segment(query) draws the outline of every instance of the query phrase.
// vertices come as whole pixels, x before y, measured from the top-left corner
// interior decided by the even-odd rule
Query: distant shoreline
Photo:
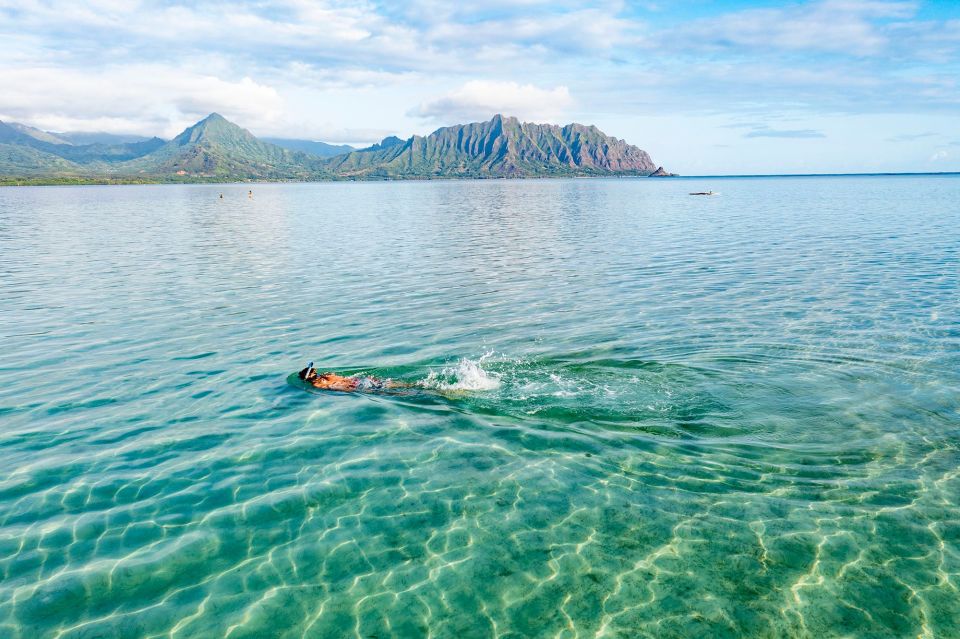
[[[945,172],[881,172],[859,173],[799,173],[777,174],[735,174],[701,175],[676,176],[689,179],[692,178],[714,179],[737,178],[774,178],[795,177],[799,178],[808,177],[898,177],[921,176],[955,176],[960,175],[960,171],[947,171]]]
[[[216,179],[155,180],[132,178],[19,178],[0,176],[0,187],[33,186],[119,186],[142,185],[186,185],[294,184],[364,182],[368,183],[499,180],[509,180],[513,181],[579,179],[603,180],[620,179],[648,179],[650,176],[632,175],[571,175],[559,176],[501,177],[497,176],[483,177],[474,176],[466,177],[439,176],[435,177],[381,178],[368,177],[359,179],[335,178],[303,180],[293,179],[220,180]],[[784,178],[865,177],[941,177],[960,176],[960,171],[944,172],[911,172],[855,173],[765,174],[683,175],[649,178],[653,181],[689,180],[696,179],[759,179]]]

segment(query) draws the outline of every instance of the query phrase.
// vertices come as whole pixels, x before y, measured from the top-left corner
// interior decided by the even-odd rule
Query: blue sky
[[[367,143],[389,135],[426,134],[440,126],[488,118],[498,111],[536,122],[586,122],[642,147],[668,169],[687,174],[960,170],[960,0],[896,0],[571,2],[564,0],[492,0],[482,3],[271,0],[184,3],[123,1],[0,0],[0,120],[25,122],[48,130],[77,130],[172,135],[214,110],[260,135],[310,138],[334,142]]]

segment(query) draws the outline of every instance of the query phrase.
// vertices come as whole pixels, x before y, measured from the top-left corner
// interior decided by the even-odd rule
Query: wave
[[[714,353],[681,361],[637,358],[632,350],[599,349],[542,355],[523,355],[489,352],[480,356],[440,359],[384,368],[340,369],[343,374],[365,374],[398,381],[405,386],[380,392],[417,410],[436,404],[498,424],[535,423],[544,428],[584,428],[618,438],[631,434],[655,437],[659,440],[712,441],[746,438],[755,443],[815,443],[820,437],[818,429],[809,427],[809,423],[844,422],[854,440],[873,439],[878,435],[869,423],[884,423],[904,408],[875,401],[870,406],[873,422],[851,415],[838,416],[830,407],[838,397],[850,394],[849,383],[874,386],[874,397],[888,392],[883,367],[859,369],[854,380],[842,366],[823,367],[821,362],[784,348],[779,357],[721,357]],[[798,380],[813,380],[818,386],[825,377],[831,381],[829,388],[815,394],[797,384]],[[304,387],[293,374],[289,381],[295,386]],[[786,428],[802,419],[802,427]]]
[[[486,391],[498,389],[501,385],[501,374],[483,369],[484,363],[494,354],[486,353],[477,360],[462,358],[453,366],[445,367],[439,371],[431,371],[426,378],[420,384],[423,388],[436,390],[453,391]]]

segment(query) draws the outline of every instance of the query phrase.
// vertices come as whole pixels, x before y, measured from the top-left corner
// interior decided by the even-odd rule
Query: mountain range
[[[358,150],[354,147],[349,145],[335,145],[320,141],[298,139],[280,138],[271,138],[260,138],[265,142],[291,150],[300,151],[322,157],[330,157]]]
[[[656,166],[644,150],[607,135],[595,127],[576,124],[561,126],[519,122],[516,118],[497,115],[488,121],[445,127],[425,136],[413,136],[406,140],[392,136],[364,149],[307,140],[272,138],[260,139],[215,112],[170,140],[92,134],[54,133],[21,124],[0,122],[0,183],[117,182],[212,182],[258,180],[401,179],[584,176],[622,175],[627,176],[671,175]]]

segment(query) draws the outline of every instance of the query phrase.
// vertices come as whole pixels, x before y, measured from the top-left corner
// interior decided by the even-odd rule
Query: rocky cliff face
[[[649,175],[649,177],[676,177],[678,174],[668,172],[660,165],[654,172]]]
[[[595,127],[576,124],[563,126],[522,123],[515,118],[498,115],[488,121],[442,128],[425,137],[415,136],[403,143],[385,148],[374,148],[330,159],[330,172],[345,177],[533,177],[557,175],[648,175],[656,169],[648,154],[639,148],[605,134]]]
[[[416,135],[406,140],[390,137],[373,147],[327,158],[265,142],[219,115],[212,114],[169,141],[153,139],[115,145],[56,143],[49,141],[54,135],[28,127],[0,125],[0,175],[46,176],[52,179],[70,175],[93,179],[133,178],[149,181],[196,181],[261,179],[290,180],[355,179],[409,179],[475,177],[527,177],[619,175],[646,176],[657,170],[646,151],[606,134],[595,127],[576,124],[562,126],[524,123],[512,117],[495,116],[491,120],[442,128],[425,137]],[[667,174],[661,168],[656,174]]]

